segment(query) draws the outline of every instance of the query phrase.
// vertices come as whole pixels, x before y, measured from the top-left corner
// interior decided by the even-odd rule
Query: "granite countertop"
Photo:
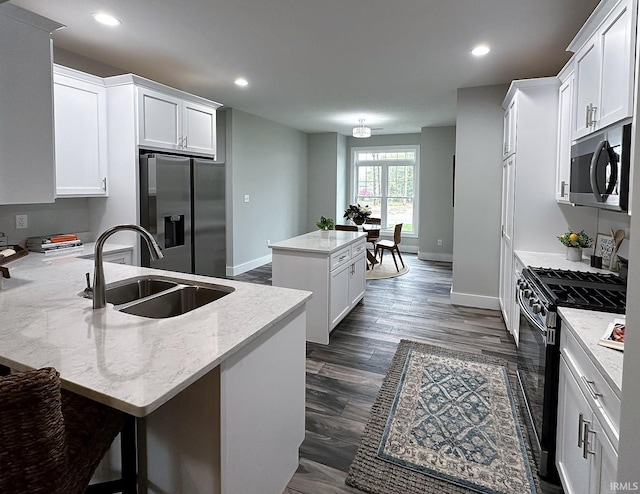
[[[149,319],[116,311],[109,303],[105,309],[93,310],[91,301],[78,295],[85,289],[85,272],[93,273],[93,261],[69,256],[57,257],[31,253],[11,264],[11,278],[6,280],[0,292],[0,363],[20,371],[52,365],[59,371],[65,388],[136,416],[147,415],[287,316],[305,304],[311,296],[311,292],[234,281],[105,262],[104,269],[107,283],[142,275],[161,275],[233,287],[235,291],[224,297],[198,309],[176,317],[163,319]]]
[[[362,237],[366,237],[367,232],[357,232],[334,230],[329,230],[329,238],[322,238],[320,229],[309,233],[271,244],[269,247],[275,250],[288,250],[310,252],[325,253],[329,254],[352,243]]]
[[[621,398],[621,392],[623,369],[623,352],[598,345],[598,341],[605,332],[609,324],[616,318],[624,319],[625,315],[569,308],[559,308],[558,312],[562,320],[583,348],[590,356],[594,364],[602,374],[607,382],[612,388],[618,397]]]

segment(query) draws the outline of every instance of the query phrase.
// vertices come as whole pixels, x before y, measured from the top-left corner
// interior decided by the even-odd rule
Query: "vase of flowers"
[[[357,225],[361,225],[371,216],[372,212],[369,206],[362,206],[359,204],[354,205],[350,204],[344,213],[343,217],[352,221]]]
[[[571,230],[557,237],[562,244],[566,246],[566,259],[572,261],[582,261],[582,249],[590,247],[592,244],[592,240],[583,230],[578,233]]]

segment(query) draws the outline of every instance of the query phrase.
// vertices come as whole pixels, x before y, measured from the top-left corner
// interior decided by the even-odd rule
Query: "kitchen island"
[[[134,277],[150,275],[172,276],[195,282],[225,285],[235,291],[218,300],[180,316],[163,319],[150,319],[120,312],[111,306],[93,311],[91,301],[80,296],[85,286],[85,272],[93,273],[93,261],[68,257],[49,259],[33,252],[11,264],[11,276],[0,291],[0,363],[18,371],[51,366],[59,370],[64,388],[137,417],[139,456],[139,492],[239,493],[248,492],[281,493],[298,466],[298,448],[304,437],[306,301],[312,296],[307,292],[110,263],[103,263],[107,283]]]
[[[366,288],[366,276],[365,243],[367,234],[363,232],[337,231],[332,230],[324,232],[319,230],[271,244],[272,254],[272,286],[292,288],[313,291],[313,299],[307,304],[308,316],[306,335],[307,341],[328,345],[330,332],[355,306],[364,297]]]

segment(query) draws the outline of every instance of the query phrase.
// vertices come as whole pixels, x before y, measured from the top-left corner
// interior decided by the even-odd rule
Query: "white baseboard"
[[[451,288],[450,295],[450,300],[451,304],[469,307],[500,310],[500,307],[498,297],[491,297],[479,295],[455,292]]]
[[[226,271],[226,276],[236,276],[243,273],[262,266],[272,262],[272,255],[268,255],[261,258],[255,259],[246,263],[241,264],[236,266],[227,266]]]
[[[418,252],[418,259],[423,260],[434,261],[449,262],[453,262],[453,255],[450,253],[445,253],[423,252]]]

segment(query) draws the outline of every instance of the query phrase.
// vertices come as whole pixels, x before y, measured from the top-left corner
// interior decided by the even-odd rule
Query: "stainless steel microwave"
[[[571,164],[569,201],[577,205],[589,206],[618,211],[628,211],[631,134],[631,123],[616,126],[591,136],[573,145],[571,149]]]

